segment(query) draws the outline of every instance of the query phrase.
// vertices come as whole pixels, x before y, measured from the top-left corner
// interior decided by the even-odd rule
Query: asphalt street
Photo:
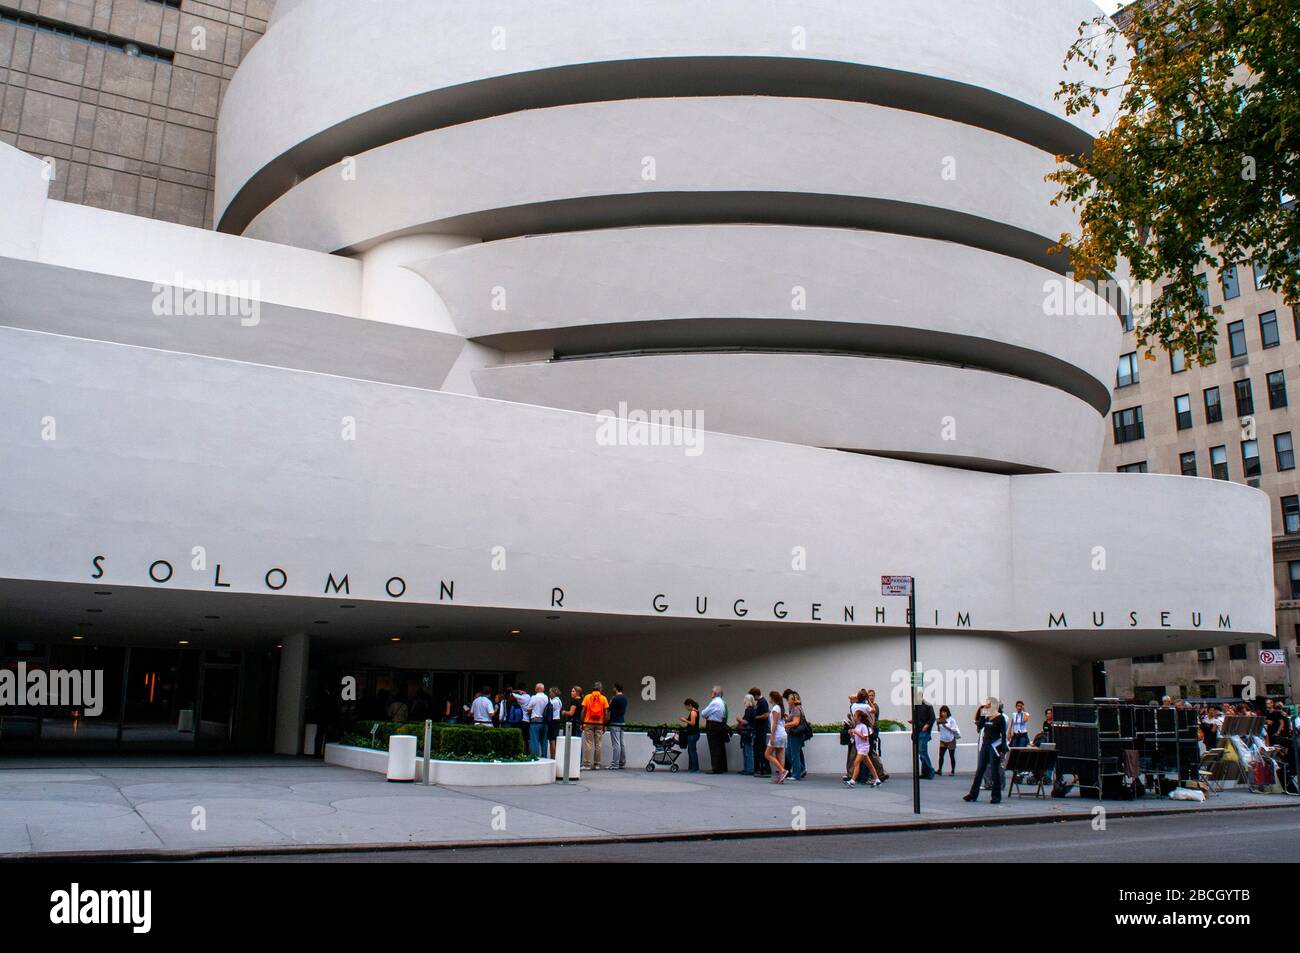
[[[1213,858],[1216,864],[1300,861],[1300,810],[1255,810],[1108,819],[1104,830],[1096,830],[1090,820],[1012,826],[851,834],[792,833],[787,835],[727,839],[534,846],[499,846],[463,849],[320,853],[298,856],[255,855],[221,859],[236,862],[421,862],[425,863],[628,862],[870,862],[874,863],[1067,862],[1165,863]]]

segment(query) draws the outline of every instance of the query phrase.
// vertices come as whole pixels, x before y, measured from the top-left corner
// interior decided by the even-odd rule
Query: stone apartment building
[[[50,198],[200,227],[212,225],[214,138],[218,109],[230,78],[248,50],[264,34],[274,0],[0,0],[0,141],[50,161]]]
[[[1112,425],[1103,452],[1102,468],[1137,473],[1159,473],[1244,482],[1267,493],[1272,501],[1274,573],[1277,641],[1241,643],[1224,648],[1107,661],[1107,691],[1113,695],[1144,697],[1163,694],[1203,697],[1238,695],[1251,678],[1258,694],[1291,695],[1290,666],[1296,664],[1300,619],[1300,473],[1296,467],[1296,441],[1300,439],[1300,319],[1278,294],[1263,287],[1265,276],[1248,261],[1217,271],[1206,269],[1203,297],[1207,307],[1222,307],[1215,363],[1202,367],[1189,366],[1179,354],[1158,353],[1156,361],[1145,360],[1129,318],[1113,394]],[[1261,665],[1260,649],[1278,650],[1288,658],[1289,665]]]

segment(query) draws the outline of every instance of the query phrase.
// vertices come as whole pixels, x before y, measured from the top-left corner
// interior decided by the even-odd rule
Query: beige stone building
[[[264,33],[274,0],[0,0],[0,141],[50,161],[51,198],[200,227],[212,225],[214,141],[217,112],[229,80],[245,54]]]
[[[1171,474],[1244,482],[1270,495],[1272,508],[1277,640],[1107,661],[1107,692],[1122,696],[1164,694],[1203,697],[1237,695],[1252,678],[1258,694],[1294,695],[1289,668],[1297,663],[1297,638],[1300,633],[1300,472],[1296,467],[1296,444],[1300,439],[1300,320],[1277,293],[1264,289],[1264,277],[1247,261],[1221,271],[1206,269],[1204,299],[1208,307],[1222,307],[1215,363],[1204,367],[1188,366],[1177,353],[1146,360],[1129,320],[1117,369],[1110,430],[1103,450],[1102,469]],[[1261,665],[1260,649],[1273,649],[1285,654],[1290,665]],[[1147,518],[1161,520],[1160,512],[1151,512]]]

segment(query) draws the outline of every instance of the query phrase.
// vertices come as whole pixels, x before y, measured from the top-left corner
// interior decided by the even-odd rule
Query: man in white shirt
[[[494,707],[487,688],[482,688],[475,697],[470,707],[470,714],[475,726],[491,727]]]
[[[538,760],[547,756],[547,716],[551,706],[544,684],[539,682],[535,686],[535,692],[524,704],[525,716],[529,722],[529,750]]]
[[[714,685],[712,692],[712,697],[701,712],[700,719],[704,722],[710,755],[711,773],[720,774],[727,772],[726,738],[727,734],[727,709],[721,686]]]

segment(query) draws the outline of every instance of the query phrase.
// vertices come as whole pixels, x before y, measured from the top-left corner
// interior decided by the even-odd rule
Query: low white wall
[[[549,759],[527,762],[471,762],[434,760],[430,762],[433,784],[461,787],[494,786],[527,786],[553,783],[557,775],[557,761]],[[330,743],[325,746],[324,760],[329,763],[364,771],[386,774],[388,765],[388,751],[369,749]],[[424,758],[416,758],[416,779],[419,784],[424,780]]]

